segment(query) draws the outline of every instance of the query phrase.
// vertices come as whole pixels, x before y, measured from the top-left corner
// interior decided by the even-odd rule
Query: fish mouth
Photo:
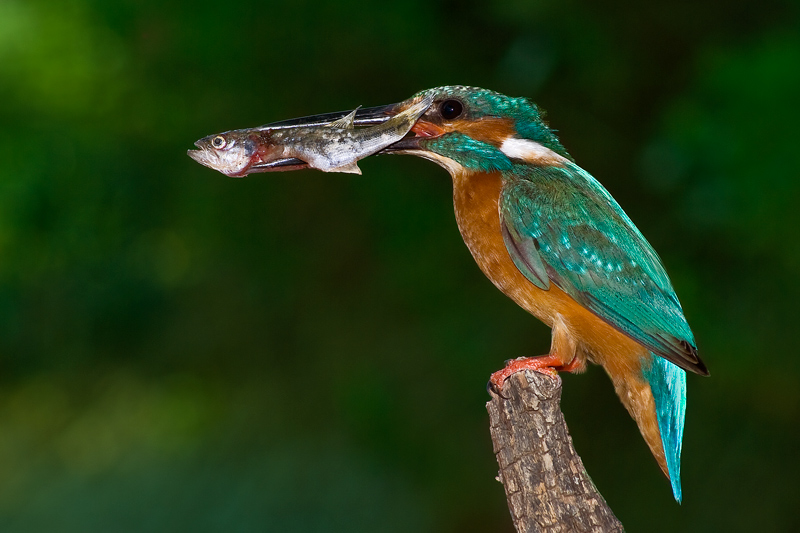
[[[199,149],[195,150],[187,150],[187,154],[194,160],[202,165],[214,168],[214,166],[217,162],[218,158],[203,147],[200,141],[198,141],[193,144]]]
[[[238,171],[232,170],[228,164],[220,158],[219,154],[212,149],[209,149],[207,144],[209,137],[195,141],[194,145],[199,149],[195,150],[187,150],[187,155],[202,165],[217,171],[229,177],[242,177],[246,175],[245,169]]]
[[[199,149],[195,150],[187,150],[187,155],[200,164],[229,176],[231,175],[228,170],[215,152],[206,148],[202,143],[202,139],[193,144]]]

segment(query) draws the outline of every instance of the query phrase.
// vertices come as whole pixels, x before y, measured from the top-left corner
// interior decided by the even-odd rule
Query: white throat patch
[[[532,140],[507,137],[501,145],[500,150],[508,157],[514,159],[519,159],[529,163],[540,164],[561,165],[568,161],[567,159],[548,148]]]

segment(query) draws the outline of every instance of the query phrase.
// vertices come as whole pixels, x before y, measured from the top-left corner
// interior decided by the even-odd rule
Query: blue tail
[[[675,500],[680,503],[682,499],[680,476],[680,460],[685,416],[686,398],[686,372],[674,364],[652,353],[652,364],[644,369],[644,375],[650,385],[654,397],[657,419],[670,479]]]

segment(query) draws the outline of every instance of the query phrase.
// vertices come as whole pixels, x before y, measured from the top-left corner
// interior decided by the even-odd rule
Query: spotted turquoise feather
[[[506,172],[511,171],[514,166],[511,160],[501,151],[491,144],[473,139],[461,133],[453,133],[430,141],[424,141],[420,143],[430,150],[460,162],[467,169],[482,172],[493,172],[497,171]]]
[[[684,367],[696,368],[698,364],[693,336],[673,288],[657,254],[606,190],[590,175],[573,163],[568,162],[563,166],[525,166],[526,173],[506,174],[507,178],[500,201],[502,225],[507,228],[506,245],[516,265],[524,274],[530,267],[532,257],[538,256],[546,270],[533,277],[525,275],[535,283],[545,276],[580,303],[658,355]]]

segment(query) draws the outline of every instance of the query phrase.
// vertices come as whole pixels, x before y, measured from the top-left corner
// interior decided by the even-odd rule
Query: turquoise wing
[[[674,290],[657,254],[612,197],[592,176],[576,165],[567,162],[563,167],[528,167],[508,178],[501,193],[500,206],[501,227],[506,246],[516,266],[531,282],[546,290],[553,283],[591,311],[656,354],[684,369],[704,375],[709,372],[698,357],[694,339]]]

